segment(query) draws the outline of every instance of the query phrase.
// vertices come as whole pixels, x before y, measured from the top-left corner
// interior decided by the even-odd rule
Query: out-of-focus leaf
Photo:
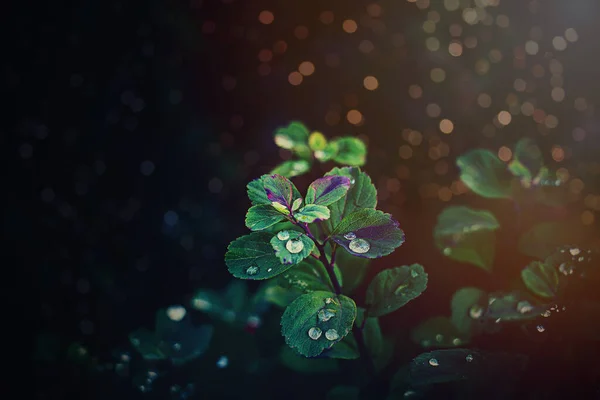
[[[555,297],[558,291],[559,281],[557,270],[553,267],[538,261],[534,261],[521,271],[522,278],[527,288],[539,296],[549,298]]]
[[[309,147],[314,151],[321,151],[325,149],[327,145],[327,140],[324,135],[320,132],[315,131],[310,134],[308,142],[309,142]]]
[[[556,249],[567,243],[581,247],[589,247],[593,241],[594,234],[593,227],[583,225],[578,217],[559,221],[545,222],[536,225],[522,235],[519,240],[519,250],[525,254],[542,260],[556,251]]]
[[[280,362],[286,367],[294,371],[305,374],[322,374],[335,372],[338,368],[338,362],[336,359],[324,358],[308,358],[298,354],[293,350],[287,346],[282,346],[280,354]]]
[[[490,198],[511,198],[511,182],[513,178],[506,165],[493,152],[483,149],[476,149],[468,152],[457,159],[456,163],[460,170],[460,177],[464,184],[475,193],[483,197]]]
[[[289,160],[281,163],[271,170],[269,174],[276,174],[284,176],[290,178],[302,175],[308,172],[311,167],[311,163],[307,160]]]
[[[366,274],[370,260],[365,258],[355,257],[343,249],[336,249],[336,264],[339,268],[343,277],[343,286],[342,288],[345,295],[353,292],[362,282]]]
[[[485,292],[477,288],[471,287],[464,287],[455,292],[452,298],[451,303],[452,316],[451,319],[453,324],[461,334],[462,337],[469,337],[480,330],[487,305],[487,296]]]
[[[337,152],[332,159],[338,163],[350,166],[360,166],[365,165],[367,149],[365,143],[358,138],[350,137],[344,137],[332,140],[337,146]]]
[[[384,270],[377,274],[371,282],[367,290],[365,303],[369,306],[369,315],[377,317],[393,312],[420,295],[427,288],[428,275],[420,264],[413,264],[409,266],[403,266]]]
[[[443,316],[437,316],[426,320],[411,331],[411,340],[425,348],[434,347],[456,347],[464,345],[468,342],[469,339],[455,327],[450,318]]]
[[[493,214],[484,210],[476,210],[463,206],[451,206],[444,209],[438,217],[437,225],[434,229],[434,237],[437,247],[447,256],[458,261],[470,263],[490,271],[493,265],[495,250],[495,230],[500,226]]]

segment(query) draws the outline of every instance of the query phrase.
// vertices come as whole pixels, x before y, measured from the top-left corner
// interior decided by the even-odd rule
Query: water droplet
[[[573,248],[569,250],[570,254],[574,256],[578,255],[581,251],[581,250],[577,248]]]
[[[321,309],[318,313],[318,317],[321,322],[326,322],[335,316],[335,312],[333,310],[327,309]]]
[[[325,303],[328,304],[334,303],[334,299],[329,297],[330,298],[326,298],[325,301]]]
[[[173,346],[173,350],[176,351],[180,351],[182,346],[181,345],[180,343],[174,343]]]
[[[479,306],[480,305],[474,304],[469,310],[469,316],[474,319],[476,319],[480,318],[483,314],[483,307]]]
[[[221,356],[218,360],[216,364],[218,368],[222,369],[227,367],[228,365],[228,357],[226,356]]]
[[[460,338],[455,338],[452,340],[452,344],[456,346],[459,346],[462,342]]]
[[[414,278],[418,277],[419,275],[418,271],[414,270],[411,270],[411,277]]]
[[[356,234],[352,232],[347,232],[349,233],[344,234],[344,238],[348,240],[352,240],[356,238]]]
[[[517,305],[517,311],[522,314],[525,314],[532,311],[533,310],[533,306],[527,301],[520,301]]]
[[[441,343],[443,340],[443,335],[441,334],[437,334],[435,338],[438,343]]]
[[[325,332],[325,337],[329,340],[334,341],[332,340],[336,340],[340,337],[339,336],[338,332],[334,329],[330,329]]]
[[[297,239],[295,240],[289,240],[286,244],[286,248],[290,253],[295,254],[300,253],[304,248],[304,244],[301,240]]]
[[[186,310],[183,306],[179,305],[174,305],[176,306],[171,306],[167,308],[166,313],[169,319],[170,319],[177,322],[181,321],[185,316],[187,312]]]
[[[309,329],[308,334],[311,339],[316,340],[320,338],[322,333],[321,329],[317,327],[313,327]]]
[[[270,272],[274,269],[270,268],[269,268],[268,267],[267,272]]]
[[[289,232],[284,230],[285,231],[281,231],[277,234],[277,238],[282,241],[289,239]]]
[[[433,358],[432,357],[429,361],[429,364],[434,367],[440,366],[439,365],[439,363],[437,359]]]
[[[468,362],[472,362],[473,360],[473,356],[470,354],[469,353],[466,357],[466,361]]]
[[[349,244],[349,246],[350,250],[356,253],[362,254],[368,252],[370,249],[370,245],[366,240],[362,239],[353,239]]]
[[[541,314],[543,317],[550,317],[551,315],[551,311],[549,310],[547,310],[545,311]]]
[[[250,275],[251,276],[256,275],[259,271],[259,267],[255,265],[250,265],[246,270],[246,274]]]
[[[579,263],[580,262],[582,262],[586,259],[583,257],[584,256],[578,258]]]
[[[355,180],[353,177],[350,182],[352,186],[353,185],[354,185],[356,181]]]
[[[545,329],[542,325],[538,325],[536,328],[538,332],[544,332],[545,330]]]

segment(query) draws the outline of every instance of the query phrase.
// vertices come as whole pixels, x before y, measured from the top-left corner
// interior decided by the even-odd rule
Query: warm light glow
[[[442,119],[439,124],[439,128],[441,132],[445,134],[449,134],[453,131],[454,127],[454,126],[453,122],[448,119]]]
[[[347,33],[355,33],[358,27],[357,23],[353,20],[345,20],[342,25],[343,30]]]
[[[309,76],[313,74],[315,70],[314,64],[312,62],[308,61],[303,61],[299,66],[298,70],[301,74],[305,76]]]
[[[272,23],[274,20],[274,15],[271,11],[265,10],[259,14],[259,21],[263,24],[267,25]]]
[[[498,153],[498,158],[503,161],[506,162],[507,162],[511,159],[512,155],[512,152],[510,148],[506,146],[503,146],[499,148]]]
[[[363,117],[360,111],[354,109],[349,111],[348,112],[346,117],[349,122],[354,125],[357,125],[361,123]]]
[[[368,90],[374,90],[378,88],[379,84],[377,78],[376,78],[373,76],[368,76],[364,78],[363,83],[364,87]]]
[[[288,79],[289,83],[295,86],[299,85],[302,83],[303,77],[301,73],[297,71],[296,71],[289,73]]]
[[[507,111],[501,111],[497,116],[499,123],[505,126],[511,123],[512,118],[511,114]]]

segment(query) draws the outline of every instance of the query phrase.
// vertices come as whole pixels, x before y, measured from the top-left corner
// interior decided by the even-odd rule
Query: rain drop
[[[466,357],[466,361],[468,362],[472,362],[473,360],[473,356],[470,354],[469,353]]]
[[[327,298],[326,297],[325,302],[326,304],[330,304],[334,302],[333,298],[329,298],[331,297]]]
[[[271,272],[272,270],[272,268],[268,268],[267,271],[267,272]]]
[[[277,238],[282,241],[289,239],[289,232],[284,230],[285,231],[281,231],[277,234]]]
[[[300,240],[289,240],[286,244],[286,248],[290,253],[295,254],[300,253],[304,248],[304,243]]]
[[[458,346],[462,343],[460,338],[455,338],[452,340],[452,344],[456,346]]]
[[[443,335],[441,334],[437,334],[435,338],[438,343],[441,343],[443,340]]]
[[[540,333],[545,331],[545,329],[542,325],[538,325],[536,328],[539,333],[540,331]]]
[[[362,239],[354,239],[349,243],[349,247],[351,251],[361,254],[366,253],[370,250],[370,245],[366,240]]]
[[[520,301],[517,305],[517,311],[522,314],[525,314],[532,311],[533,310],[533,306],[527,301]]]
[[[579,257],[578,260],[580,262],[582,262],[586,259],[583,257]]]
[[[437,359],[433,358],[432,357],[429,361],[429,364],[434,367],[440,366],[439,365],[439,363]]]
[[[322,333],[321,329],[317,327],[313,327],[309,329],[308,334],[311,339],[316,340],[320,338]]]
[[[255,265],[250,265],[246,270],[246,274],[250,275],[251,276],[256,275],[259,271],[259,267]]]
[[[228,357],[226,356],[221,356],[218,360],[216,364],[218,368],[222,369],[227,367],[228,365]]]
[[[478,319],[479,318],[483,315],[483,311],[484,311],[482,307],[478,305],[473,305],[469,310],[469,316],[474,319]]]
[[[351,240],[356,239],[356,234],[352,232],[347,232],[349,233],[344,234],[344,238],[348,240]]]
[[[578,255],[579,254],[581,250],[577,248],[573,248],[569,250],[570,254],[574,256]]]
[[[321,309],[318,313],[318,317],[321,322],[326,322],[335,316],[335,312],[329,309]]]
[[[336,340],[339,338],[339,334],[338,333],[335,329],[330,329],[325,332],[325,337],[329,340],[331,341]]]

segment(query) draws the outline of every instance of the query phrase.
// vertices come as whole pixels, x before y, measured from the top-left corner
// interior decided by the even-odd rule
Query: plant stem
[[[307,223],[303,224],[299,224],[304,230],[306,234],[315,244],[320,253],[320,259],[326,269],[335,291],[336,295],[342,295],[342,289],[335,274],[334,265],[336,245],[333,245],[333,252],[330,260],[328,260],[325,251],[325,243],[320,243],[313,235]],[[357,344],[360,356],[364,363],[368,373],[371,377],[375,375],[375,367],[366,346],[363,331],[367,315],[365,311],[364,319],[359,327],[355,322],[352,331]]]

